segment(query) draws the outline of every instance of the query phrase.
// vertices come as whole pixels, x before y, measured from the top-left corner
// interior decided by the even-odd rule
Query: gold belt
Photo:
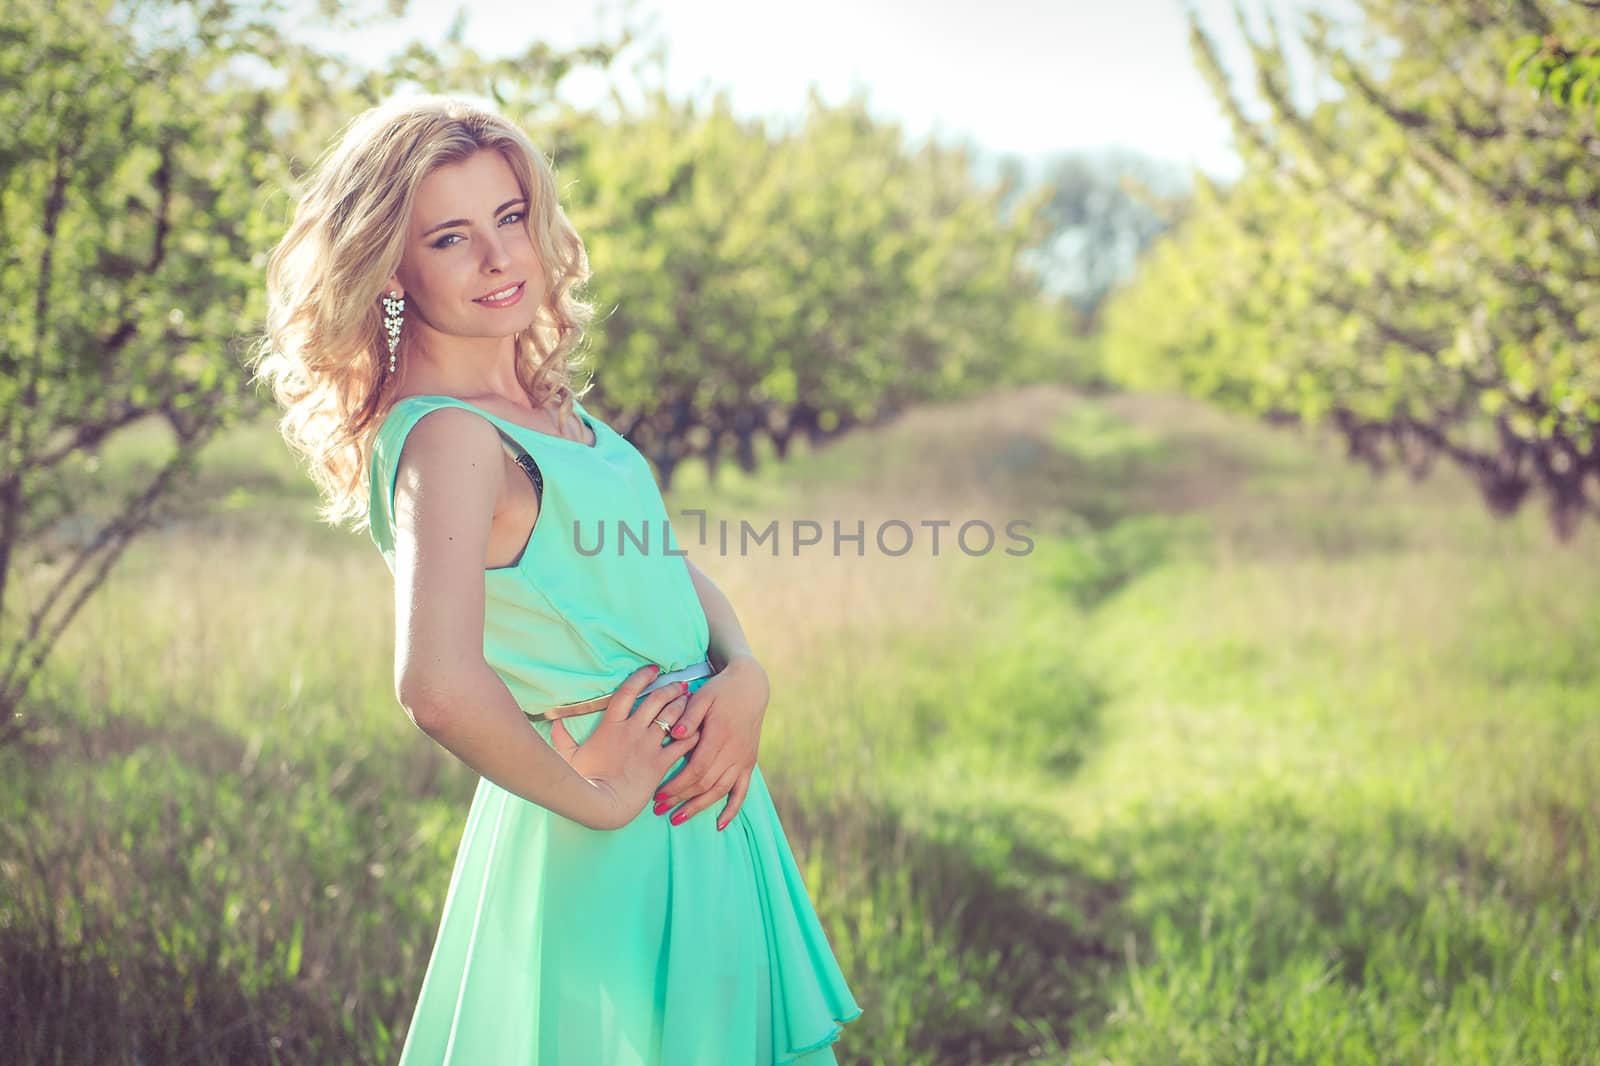
[[[612,694],[606,694],[589,699],[550,708],[539,712],[523,712],[529,719],[535,721],[545,721],[604,710],[612,698]],[[680,669],[662,673],[641,692],[639,698],[665,685],[711,676],[715,673],[708,658]]]

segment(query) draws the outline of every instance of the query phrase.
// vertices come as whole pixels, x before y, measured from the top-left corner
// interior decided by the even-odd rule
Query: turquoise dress
[[[803,1066],[837,1063],[831,1043],[860,1012],[820,924],[758,766],[740,811],[723,832],[714,828],[721,801],[677,827],[647,807],[618,831],[593,831],[480,778],[465,824],[437,934],[400,1059],[401,1066]],[[596,441],[591,445],[522,427],[451,396],[411,396],[397,402],[377,432],[372,452],[370,533],[392,573],[394,568],[393,492],[398,458],[409,431],[426,413],[449,405],[471,410],[495,424],[506,447],[527,469],[530,458],[543,479],[540,516],[516,564],[485,570],[485,659],[529,711],[608,694],[640,666],[680,669],[708,657],[708,623],[674,536],[651,467],[627,440],[577,404]],[[580,744],[595,729],[599,713],[562,719]],[[549,741],[551,723],[530,720],[529,726]],[[634,539],[618,541],[619,522]]]

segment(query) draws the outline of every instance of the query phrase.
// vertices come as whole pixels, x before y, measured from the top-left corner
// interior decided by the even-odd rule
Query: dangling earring
[[[395,355],[400,333],[405,302],[403,295],[396,293],[383,295],[384,321],[390,358],[389,370],[392,374],[396,368]]]

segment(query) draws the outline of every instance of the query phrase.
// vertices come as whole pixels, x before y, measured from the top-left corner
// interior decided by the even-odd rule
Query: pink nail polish
[[[683,812],[680,812],[673,816],[670,820],[673,825],[679,825],[685,820],[685,816]]]

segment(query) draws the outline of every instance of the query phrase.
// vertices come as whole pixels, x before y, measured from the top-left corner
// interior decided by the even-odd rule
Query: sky
[[[790,121],[803,115],[809,85],[829,104],[841,103],[859,89],[873,116],[900,123],[909,139],[970,140],[988,154],[1013,154],[1035,164],[1067,151],[1121,148],[1229,179],[1241,169],[1227,121],[1191,58],[1185,9],[1192,6],[1231,70],[1250,69],[1230,0],[997,0],[960,4],[937,0],[810,0],[803,5],[737,0],[638,0],[630,4],[533,0],[477,0],[466,9],[465,43],[491,56],[520,51],[539,36],[560,48],[612,37],[625,20],[661,39],[666,66],[641,75],[652,83],[661,80],[672,97],[705,99],[724,86],[737,115]],[[461,4],[412,0],[404,18],[366,27],[353,36],[300,29],[299,36],[374,66],[412,39],[442,39]],[[1258,39],[1269,13],[1293,44],[1296,19],[1311,0],[1238,0]],[[572,75],[562,89],[577,104],[596,104],[604,97],[604,77]],[[1351,0],[1323,0],[1317,7],[1344,15]],[[1291,59],[1303,61],[1304,51],[1292,46]],[[1246,89],[1247,108],[1260,110]]]

